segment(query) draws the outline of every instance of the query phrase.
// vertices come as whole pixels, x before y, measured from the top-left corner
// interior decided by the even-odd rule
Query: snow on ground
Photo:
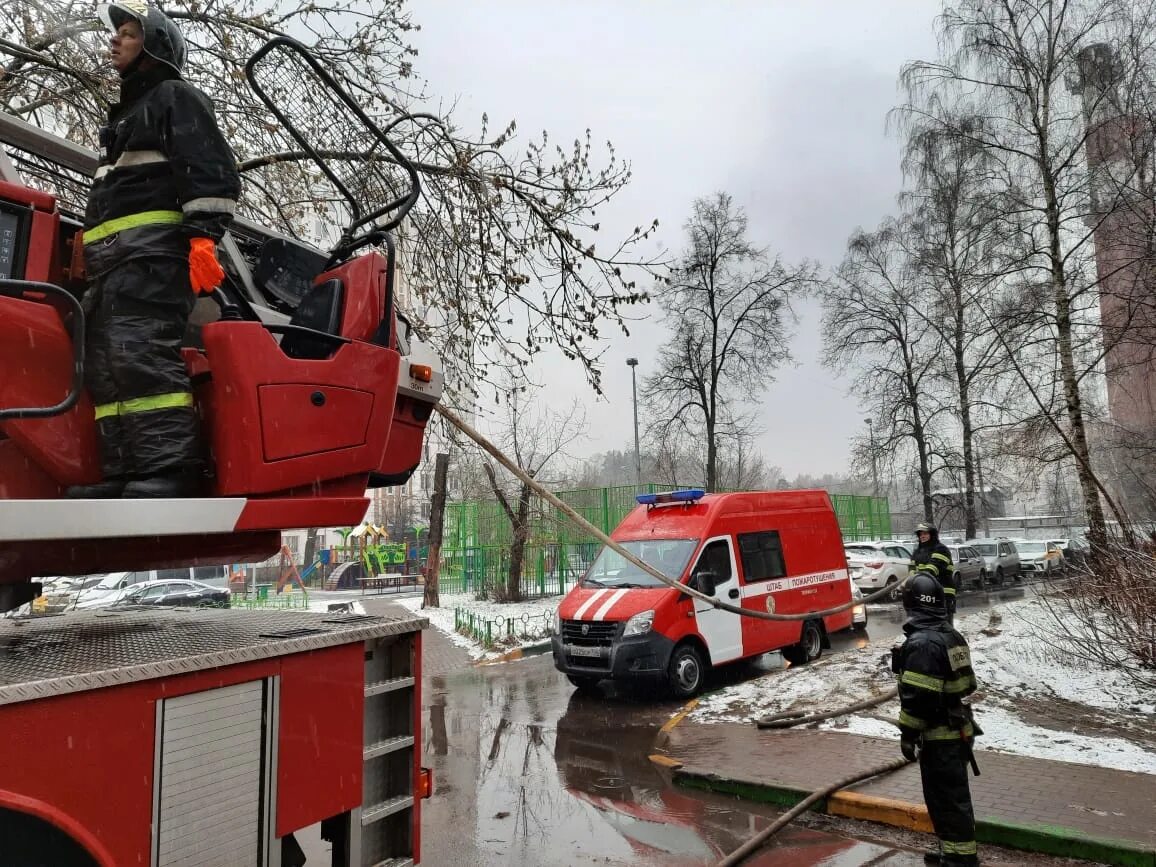
[[[1131,683],[1120,673],[1098,669],[1088,660],[1076,658],[1055,646],[1056,618],[1043,600],[1032,599],[1012,602],[960,618],[956,626],[968,638],[980,686],[975,714],[984,732],[978,744],[986,750],[1156,774],[1156,697]],[[748,722],[779,711],[803,709],[814,712],[833,709],[883,692],[895,684],[890,669],[890,639],[859,648],[828,654],[812,665],[779,670],[703,697],[690,718],[702,722]],[[898,716],[898,701],[894,700],[873,709],[819,724],[821,728],[898,739],[898,732],[891,720]]]
[[[466,649],[473,660],[493,660],[515,649],[540,643],[562,598],[558,596],[532,600],[519,603],[501,603],[476,599],[473,594],[444,594],[440,595],[440,608],[422,608],[422,596],[397,599],[398,603],[412,611],[429,618],[431,625],[448,635],[454,644]],[[506,620],[513,618],[516,632],[537,632],[537,637],[503,640],[496,648],[488,649],[472,638],[455,631],[455,608],[466,609],[479,618],[494,621],[494,634],[504,634]]]

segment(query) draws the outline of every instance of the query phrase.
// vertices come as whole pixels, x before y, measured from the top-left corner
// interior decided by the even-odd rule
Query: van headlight
[[[622,637],[627,637],[645,634],[649,632],[652,628],[655,613],[654,610],[648,610],[632,616],[626,623]]]

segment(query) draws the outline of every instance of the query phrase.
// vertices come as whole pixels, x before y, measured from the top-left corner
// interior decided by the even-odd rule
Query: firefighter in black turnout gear
[[[918,545],[913,554],[912,567],[916,573],[928,575],[937,580],[944,590],[947,606],[947,618],[949,623],[953,623],[959,586],[956,581],[952,558],[949,550],[939,541],[938,530],[935,525],[927,523],[919,523],[915,529]]]
[[[214,249],[230,223],[241,188],[235,158],[219,130],[209,98],[180,78],[186,59],[186,43],[172,19],[139,0],[124,0],[100,7],[101,18],[112,32],[109,58],[121,77],[120,101],[109,109],[108,124],[100,130],[100,161],[88,201],[83,239],[88,288],[83,301],[88,321],[86,383],[94,405],[100,440],[103,482],[71,488],[68,496],[83,498],[188,496],[198,491],[205,467],[197,414],[180,347],[197,295],[215,290],[224,276]]]
[[[964,699],[978,688],[966,640],[948,623],[944,589],[930,574],[919,574],[911,578],[903,590],[903,603],[908,618],[903,627],[906,640],[893,650],[893,668],[899,680],[901,746],[904,757],[919,762],[925,802],[939,842],[939,852],[926,854],[926,863],[949,865],[978,865],[974,816],[967,774],[969,764],[978,775],[971,741],[980,732]]]

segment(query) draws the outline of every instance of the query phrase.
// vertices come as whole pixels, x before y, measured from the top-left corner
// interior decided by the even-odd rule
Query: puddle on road
[[[648,760],[657,729],[678,706],[650,698],[610,693],[601,698],[577,694],[544,657],[474,670],[429,680],[425,700],[425,752],[435,771],[435,795],[423,808],[423,862],[439,867],[470,864],[535,865],[711,865],[771,821],[776,813],[745,802],[673,786],[667,775]],[[789,827],[774,845],[746,864],[785,867],[850,867],[863,864],[912,865],[923,863],[915,854],[813,831]]]

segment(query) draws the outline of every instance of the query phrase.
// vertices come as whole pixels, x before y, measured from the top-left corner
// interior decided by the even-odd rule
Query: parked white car
[[[1028,540],[1015,542],[1019,554],[1021,570],[1025,572],[1029,570],[1047,575],[1061,571],[1064,565],[1063,553],[1058,544],[1051,541]]]
[[[910,549],[896,542],[853,542],[845,544],[845,552],[852,581],[865,593],[869,594],[889,585],[896,585],[910,574],[912,557]],[[900,595],[896,592],[889,597],[895,601]]]

